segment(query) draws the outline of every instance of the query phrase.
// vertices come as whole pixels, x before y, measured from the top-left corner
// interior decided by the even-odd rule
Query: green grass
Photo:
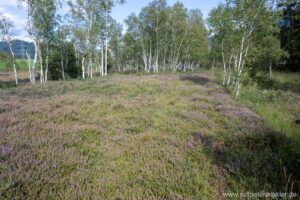
[[[6,61],[0,60],[0,72],[14,71],[13,70],[13,68],[11,63]],[[28,63],[27,59],[16,59],[17,70],[28,70]],[[33,61],[34,60],[31,60],[31,65]]]
[[[253,86],[247,87],[242,90],[241,95],[238,100],[248,106],[252,108],[265,118],[275,130],[285,133],[289,136],[299,140],[300,127],[295,124],[295,120],[300,119],[300,94],[298,93],[300,88],[300,73],[278,73],[274,73],[273,79],[275,83],[273,88],[267,90],[259,89]]]
[[[289,138],[281,134],[275,133],[269,122],[241,104],[252,106],[243,101],[247,96],[243,92],[239,103],[229,96],[209,72],[199,72],[179,75],[119,75],[82,81],[50,82],[46,84],[33,86],[28,85],[0,90],[0,199],[7,199],[189,199],[221,199],[224,192],[261,191],[285,191],[287,185],[290,190],[291,183],[298,184],[293,176],[288,183],[282,173],[284,167],[289,173],[292,167],[281,152],[285,152],[286,148],[294,147]],[[264,96],[257,100],[254,95],[247,95],[260,106],[266,101]]]
[[[245,105],[258,113],[265,120],[267,125],[274,130],[281,133],[289,139],[289,145],[285,148],[279,149],[278,155],[279,153],[281,160],[285,160],[285,161],[291,170],[288,172],[282,172],[282,174],[286,173],[286,179],[290,177],[295,179],[299,179],[300,153],[300,126],[295,123],[296,119],[300,119],[300,73],[284,73],[276,72],[273,76],[274,85],[269,89],[260,89],[254,86],[245,86],[242,90],[240,96],[237,100],[244,105]],[[290,183],[285,183],[291,187]],[[291,188],[287,189],[288,190],[292,190]]]
[[[275,72],[273,75],[274,85],[274,89],[286,91],[290,91],[295,93],[300,94],[300,73],[285,73]]]

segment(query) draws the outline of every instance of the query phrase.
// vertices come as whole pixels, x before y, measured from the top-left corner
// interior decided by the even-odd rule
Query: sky
[[[15,27],[14,33],[16,39],[20,39],[29,41],[31,40],[27,37],[26,26],[26,13],[25,8],[19,8],[18,5],[17,0],[0,0],[0,12],[2,13],[14,23]],[[123,24],[124,20],[133,12],[138,14],[142,8],[149,4],[150,0],[126,0],[126,3],[122,5],[118,5],[112,9],[112,15],[118,22]],[[224,0],[167,0],[169,6],[179,1],[183,3],[187,9],[193,9],[198,8],[202,11],[204,18],[207,18],[210,10],[218,5],[218,4]],[[60,12],[67,12],[68,9],[65,3],[64,7],[60,9]],[[126,29],[125,25],[123,29]],[[67,0],[60,0],[63,1]]]

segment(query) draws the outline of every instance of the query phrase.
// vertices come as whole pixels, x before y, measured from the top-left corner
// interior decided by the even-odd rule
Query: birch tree
[[[263,33],[272,35],[275,32],[265,30],[270,26],[276,26],[271,16],[272,16],[273,1],[263,0],[265,1],[257,0],[227,0],[225,4],[219,6],[215,9],[211,11],[209,21],[208,19],[210,29],[221,49],[224,72],[223,75],[223,85],[233,85],[234,91],[237,98],[239,96],[241,87],[241,82],[248,60],[250,52],[253,48],[256,39],[256,35],[263,32]]]
[[[76,50],[80,52],[81,56],[82,74],[82,78],[85,79],[86,70],[87,68],[87,73],[92,79],[93,73],[93,64],[97,58],[96,58],[98,54],[97,50],[101,49],[102,54],[101,63],[102,68],[101,71],[102,74],[107,75],[108,51],[108,47],[110,35],[109,30],[111,20],[110,13],[113,6],[117,3],[122,3],[125,1],[101,0],[91,0],[87,1],[83,0],[77,0],[75,1],[69,1],[68,3],[71,9],[73,35],[76,46]]]
[[[9,48],[12,58],[12,62],[14,74],[15,80],[16,85],[18,85],[18,77],[17,72],[15,59],[15,55],[13,51],[11,43],[13,36],[13,27],[14,27],[12,22],[8,19],[1,13],[0,14],[0,37],[4,42],[8,44]]]
[[[95,0],[93,1],[76,0],[75,2],[70,1],[68,2],[71,9],[72,19],[72,27],[73,31],[74,41],[76,41],[76,48],[81,54],[82,76],[83,79],[85,79],[86,71],[86,67],[85,65],[87,61],[88,63],[88,70],[91,66],[92,51],[91,46],[91,36],[96,20],[96,15],[95,15],[98,10],[100,1]]]
[[[122,25],[117,23],[114,19],[112,23],[111,22],[110,32],[111,38],[109,44],[109,45],[111,52],[112,55],[111,56],[113,60],[113,64],[115,68],[115,72],[116,71],[120,72],[124,70],[121,69],[121,58],[122,52],[121,48],[122,36]]]
[[[57,24],[56,13],[57,9],[55,0],[38,0],[36,4],[36,15],[39,15],[34,17],[38,18],[35,20],[36,24],[36,26],[40,31],[41,39],[45,46],[45,52],[46,56],[45,61],[45,71],[43,77],[43,82],[47,82],[48,78],[49,64],[49,46],[53,39],[54,31],[55,28]],[[42,62],[43,58],[41,53],[40,52],[41,64],[41,70],[42,68]],[[41,52],[41,47],[39,49]]]
[[[20,4],[20,5],[25,4],[25,8],[27,9],[27,31],[30,38],[33,42],[35,50],[34,60],[31,69],[31,73],[32,73],[30,78],[33,85],[35,85],[36,77],[36,69],[38,57],[39,55],[41,59],[41,54],[40,47],[41,39],[41,34],[38,23],[39,24],[40,23],[39,18],[40,9],[39,9],[41,5],[38,0],[18,0]],[[40,81],[43,82],[43,69],[41,63],[40,64],[40,72],[41,70],[40,77]]]
[[[136,50],[136,55],[140,55],[144,65],[144,71],[148,73],[152,70],[155,74],[162,70],[169,70],[175,73],[180,67],[183,71],[188,69],[193,70],[195,66],[200,66],[200,62],[204,62],[205,58],[208,53],[208,45],[207,32],[204,25],[201,12],[198,10],[193,10],[189,12],[183,5],[182,3],[176,3],[171,7],[167,6],[166,1],[160,0],[149,2],[149,5],[143,8],[139,15],[131,14],[125,21],[128,27],[126,37],[126,41],[135,40],[130,43],[139,44],[141,50]],[[136,49],[131,45],[130,50]]]

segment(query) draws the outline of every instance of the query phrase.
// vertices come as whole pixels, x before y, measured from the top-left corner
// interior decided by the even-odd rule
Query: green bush
[[[259,71],[255,68],[253,67],[248,70],[243,79],[243,85],[253,85],[253,84],[257,86],[258,88],[263,89],[269,89],[273,87],[274,83],[274,82],[267,71],[259,70]]]
[[[80,75],[81,71],[81,70],[76,61],[75,51],[72,45],[71,44],[67,44],[67,45],[63,47],[57,46],[51,56],[49,62],[49,76],[51,80],[57,80],[62,79],[61,57],[61,48],[64,48],[63,52],[64,66],[65,79],[72,78],[76,78]]]
[[[12,70],[12,66],[11,61],[12,58],[10,54],[4,52],[0,52],[0,70]]]

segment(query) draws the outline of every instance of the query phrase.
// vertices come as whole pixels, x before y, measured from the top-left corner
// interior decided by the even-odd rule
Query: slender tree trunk
[[[32,77],[31,81],[32,85],[35,85],[36,75],[36,67],[38,56],[38,50],[37,39],[34,39],[33,41],[35,49],[35,54],[33,63],[32,68],[32,74],[31,79]]]
[[[29,79],[31,82],[32,78],[31,65],[31,60],[30,56],[26,50],[26,54],[28,65],[29,75]]]
[[[44,81],[47,82],[48,78],[48,71],[49,57],[49,46],[47,41],[46,52],[46,67]]]
[[[102,45],[101,54],[101,75],[103,78],[104,74],[104,45]]]
[[[146,51],[144,46],[142,44],[142,51],[144,66],[144,71],[147,72],[148,70],[148,63]]]
[[[40,82],[43,83],[44,82],[44,78],[43,65],[43,60],[41,51],[40,46],[40,44],[38,44],[38,51],[40,62]]]
[[[108,62],[107,64],[108,61],[108,57],[107,59],[108,53],[107,40],[106,38],[106,42],[105,53],[105,76],[107,76],[107,72]]]
[[[82,68],[82,78],[85,79],[85,65],[84,67],[85,60],[85,56],[83,56],[82,59],[82,64],[81,62]]]
[[[243,56],[244,46],[245,37],[243,37],[241,42],[241,46],[239,58],[238,67],[238,73],[240,71],[243,60]]]
[[[166,58],[167,50],[166,48],[164,52],[163,63],[163,71],[165,71],[166,65]]]
[[[90,73],[90,77],[93,78],[93,65],[91,64],[93,64],[92,61],[91,55],[90,54],[89,63]]]
[[[226,77],[227,74],[226,63],[224,51],[224,39],[222,42],[222,53],[223,67],[223,83],[221,84],[225,85]]]
[[[177,65],[177,63],[178,61],[181,48],[186,37],[188,32],[188,27],[187,27],[184,35],[179,46],[177,50],[176,56],[173,63],[173,68],[174,66],[173,71],[174,74],[176,72],[178,67],[180,64]]]
[[[87,77],[90,77],[90,64],[89,66],[90,63],[88,61],[87,66]]]
[[[12,49],[11,42],[9,41],[8,43],[12,57],[12,61],[14,73],[15,81],[16,85],[18,85],[18,77],[16,68],[15,59],[15,55]]]
[[[62,77],[64,81],[65,79],[64,66],[64,57],[62,49],[61,51],[61,67]]]
[[[65,58],[66,62],[65,69],[68,70],[69,59],[68,56],[69,58],[68,49],[69,48],[65,47],[64,46],[65,50],[66,60]]]
[[[98,67],[99,73],[100,76],[101,74],[101,67],[99,59],[99,55],[100,54],[96,53],[96,63]]]
[[[158,59],[159,55],[158,51],[157,49],[156,58],[155,71],[157,74],[159,71],[159,66],[158,61],[159,57]]]
[[[155,72],[158,73],[159,69],[158,71],[159,65],[158,63],[159,59],[159,38],[158,29],[157,27],[156,34],[156,61],[155,68]]]
[[[248,54],[249,46],[249,38],[248,41],[247,45],[244,52],[244,47],[245,37],[242,38],[241,50],[239,63],[238,70],[238,74],[236,90],[236,97],[238,97],[240,93],[241,84],[240,82],[242,74],[246,60]]]
[[[108,52],[108,14],[106,9],[106,17],[105,21],[106,19],[106,23],[105,25],[106,29],[105,44],[105,76],[107,76],[107,64],[108,66],[107,61],[108,59],[107,58],[108,54],[107,56]]]
[[[228,65],[228,76],[227,85],[230,85],[231,81],[231,64],[233,56],[233,54],[231,54],[230,57]]]
[[[233,77],[232,84],[234,85],[236,83],[237,77],[237,71],[238,59],[238,55],[235,55],[234,58],[234,64]]]
[[[117,65],[119,73],[121,72],[120,58],[118,57],[120,56],[119,53],[119,42],[120,44],[119,39],[117,36],[117,42],[118,40],[117,47]]]
[[[150,51],[149,60],[148,69],[148,73],[150,73],[152,66],[152,49],[151,51],[152,47],[151,49],[151,42],[150,44],[150,48],[149,53]]]
[[[270,78],[272,78],[272,63],[270,62],[269,64],[269,68]]]
[[[240,82],[242,70],[243,57],[244,45],[245,38],[243,35],[242,39],[241,44],[239,57],[237,69],[237,76],[235,88],[236,93],[236,97],[238,97],[240,93],[239,94],[240,86]]]

